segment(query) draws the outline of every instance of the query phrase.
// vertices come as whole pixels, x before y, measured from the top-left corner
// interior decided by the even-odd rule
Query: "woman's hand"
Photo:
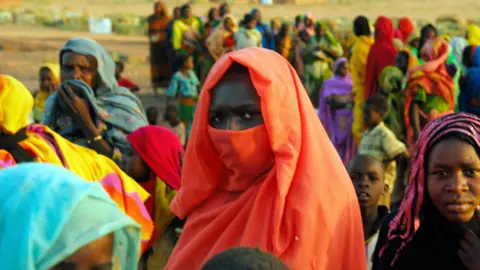
[[[480,270],[480,241],[479,237],[475,235],[472,231],[468,230],[464,235],[464,238],[460,242],[460,249],[457,254],[464,265],[468,270]]]
[[[92,116],[91,116],[88,102],[84,99],[75,94],[74,90],[67,84],[63,84],[59,92],[59,97],[62,104],[64,104],[63,108],[68,115],[75,121],[79,124],[86,138],[97,137],[99,133],[96,126],[93,122]]]

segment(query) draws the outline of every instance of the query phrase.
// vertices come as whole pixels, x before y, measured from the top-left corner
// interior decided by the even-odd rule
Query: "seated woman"
[[[48,63],[42,66],[39,71],[40,87],[39,91],[34,95],[35,99],[35,104],[33,112],[33,118],[36,123],[40,123],[42,119],[46,101],[50,95],[54,93],[59,88],[60,84],[60,67],[58,64]]]
[[[352,83],[349,71],[348,62],[346,58],[340,58],[335,63],[334,68],[335,76],[324,83],[319,103],[319,116],[333,144],[341,158],[345,165],[356,155],[357,147],[352,134],[353,112],[353,102]]]
[[[39,124],[28,125],[28,116],[33,106],[33,98],[29,90],[24,87],[20,82],[13,78],[5,75],[0,75],[0,170],[20,163],[31,162],[51,163],[68,169],[85,180],[91,182],[101,182],[105,189],[121,210],[141,225],[142,231],[143,248],[145,249],[153,230],[152,222],[142,202],[148,198],[149,194],[132,179],[125,174],[112,160],[89,149],[72,143],[51,130],[47,127]]]
[[[165,269],[200,269],[203,264],[215,255],[233,247],[257,247],[278,257],[293,269],[365,269],[366,263],[360,213],[356,196],[344,166],[331,144],[295,71],[282,56],[268,49],[250,48],[233,52],[219,60],[213,68],[201,93],[191,137],[183,164],[181,188],[171,204],[172,212],[181,219],[187,218],[182,234]],[[268,61],[270,68],[263,68]]]
[[[171,201],[180,187],[180,176],[181,164],[184,152],[183,147],[179,139],[174,132],[166,128],[157,126],[147,126],[139,129],[126,136],[132,147],[132,156],[124,158],[125,163],[123,167],[124,171],[138,182],[151,196],[145,203],[147,209],[154,222],[155,228],[154,234],[149,242],[152,246],[160,236],[160,242],[154,247],[156,251],[160,252],[160,256],[156,256],[157,267],[163,267],[166,263],[172,251],[176,241],[175,227],[172,223],[174,217],[169,208]]]
[[[480,116],[480,95],[479,91],[480,87],[480,51],[479,47],[473,46],[467,47],[464,55],[469,58],[468,61],[464,61],[467,63],[466,73],[462,81],[462,90],[459,97],[459,105],[460,111],[470,113],[475,115]]]
[[[407,77],[406,96],[404,112],[407,141],[408,146],[412,147],[424,125],[428,122],[437,118],[445,114],[453,112],[455,107],[454,91],[455,85],[446,68],[446,61],[449,54],[449,45],[441,36],[433,39],[429,39],[422,48],[421,54],[423,59],[425,59],[425,63],[409,70]]]
[[[61,78],[62,86],[60,90],[50,96],[45,107],[43,123],[62,136],[74,143],[85,146],[118,162],[124,154],[129,151],[126,135],[136,129],[148,124],[141,103],[128,89],[118,86],[115,76],[115,64],[110,56],[101,45],[94,41],[86,38],[73,38],[60,51]]]
[[[0,244],[1,264],[3,269],[21,269],[25,270],[44,269],[60,270],[65,269],[136,269],[140,248],[140,227],[118,208],[99,183],[89,183],[73,173],[65,169],[54,165],[34,163],[28,163],[8,168],[0,171],[0,218],[2,222],[0,229]]]
[[[416,145],[416,151],[413,157],[409,185],[399,212],[389,216],[380,231],[379,237],[373,259],[373,270],[385,270],[408,269],[414,270],[427,269],[480,269],[478,255],[480,251],[480,214],[479,210],[480,200],[480,145],[478,140],[480,127],[480,119],[472,115],[461,113],[445,115],[429,123],[424,129]]]

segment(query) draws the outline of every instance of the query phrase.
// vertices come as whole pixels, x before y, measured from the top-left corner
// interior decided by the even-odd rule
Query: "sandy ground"
[[[140,96],[146,107],[155,106],[162,108],[165,102],[163,96],[153,96],[150,90],[150,81],[148,61],[148,49],[147,38],[142,36],[93,35],[88,33],[69,32],[33,26],[0,26],[0,73],[14,76],[26,84],[28,88],[34,91],[38,88],[38,70],[41,64],[48,61],[58,61],[58,53],[63,44],[72,37],[87,36],[97,40],[110,51],[129,55],[125,76],[134,80],[143,90]],[[320,5],[280,5],[261,8],[266,18],[281,17],[291,19],[294,15],[310,12],[316,17],[353,17],[359,14],[374,17],[383,14],[393,16],[400,16],[407,15],[417,19],[421,18],[431,20],[439,16],[454,15],[466,18],[477,18],[480,7],[480,0],[336,0],[343,1],[343,4],[331,3]],[[99,16],[109,13],[129,13],[145,15],[150,14],[152,4],[139,0],[140,4],[112,4],[115,0],[88,0],[84,1],[58,0],[23,0],[25,7],[30,8],[37,8],[40,4],[42,8],[58,7],[84,11]],[[234,14],[240,17],[244,13],[251,9],[253,5],[241,4],[233,5]],[[194,11],[198,14],[204,14],[212,5],[204,4],[194,5]],[[167,1],[170,7],[182,4],[184,1]],[[150,263],[150,269],[159,269],[158,265],[154,258]]]

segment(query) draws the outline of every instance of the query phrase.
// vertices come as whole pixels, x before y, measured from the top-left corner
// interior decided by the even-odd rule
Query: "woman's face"
[[[253,29],[255,28],[257,24],[257,20],[253,19],[248,23],[248,29]]]
[[[87,84],[93,89],[97,87],[100,81],[99,74],[97,68],[98,68],[96,59],[92,56],[78,54],[73,52],[66,52],[62,55],[61,78],[61,82],[63,83],[69,80],[76,79],[84,81]]]
[[[76,252],[55,266],[52,270],[70,270],[74,269],[79,270],[88,270],[92,269],[103,270],[108,270],[113,269],[113,258],[112,254],[113,252],[114,238],[114,234],[109,234],[93,241],[77,250]]]
[[[233,19],[227,18],[226,18],[224,22],[224,26],[225,30],[230,31],[232,31],[234,26],[234,24],[232,20]]]
[[[209,113],[209,122],[210,126],[216,129],[237,131],[252,128],[264,123],[261,111],[260,99],[250,78],[248,71],[244,72],[227,72],[214,89],[212,89],[212,95]]]
[[[342,77],[348,76],[347,75],[349,70],[349,66],[347,62],[344,62],[340,64],[339,65],[336,71],[336,75]]]
[[[43,91],[51,92],[55,91],[57,87],[58,87],[57,82],[53,74],[49,69],[45,68],[42,68],[40,72],[40,89]]]
[[[480,203],[480,159],[474,147],[471,145],[459,139],[451,138],[440,142],[432,149],[428,162],[427,179],[427,184],[429,195],[433,204],[444,217],[451,222],[467,222],[472,218],[477,207]]]
[[[132,148],[132,153],[124,158],[122,161],[122,168],[129,176],[137,181],[145,181],[149,179],[149,177],[150,171],[148,166],[143,160],[137,152]]]

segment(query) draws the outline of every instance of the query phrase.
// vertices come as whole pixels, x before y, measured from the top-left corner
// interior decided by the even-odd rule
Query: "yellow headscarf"
[[[46,101],[50,95],[51,93],[47,92],[42,90],[44,89],[40,89],[40,90],[35,97],[35,107],[33,113],[33,117],[36,122],[41,122],[41,120],[43,113]],[[44,69],[48,69],[52,74],[58,85],[59,83],[60,85],[60,66],[59,64],[51,63],[47,63],[43,65],[42,65],[40,69],[40,70]]]
[[[469,44],[472,45],[479,46],[480,44],[480,27],[475,24],[470,24],[467,29],[467,33],[468,39]]]
[[[21,82],[10,76],[4,75],[0,75],[0,102],[1,106],[0,113],[0,127],[2,131],[8,134],[14,134],[24,127],[28,125],[29,114],[34,105],[33,97],[30,92]]]

